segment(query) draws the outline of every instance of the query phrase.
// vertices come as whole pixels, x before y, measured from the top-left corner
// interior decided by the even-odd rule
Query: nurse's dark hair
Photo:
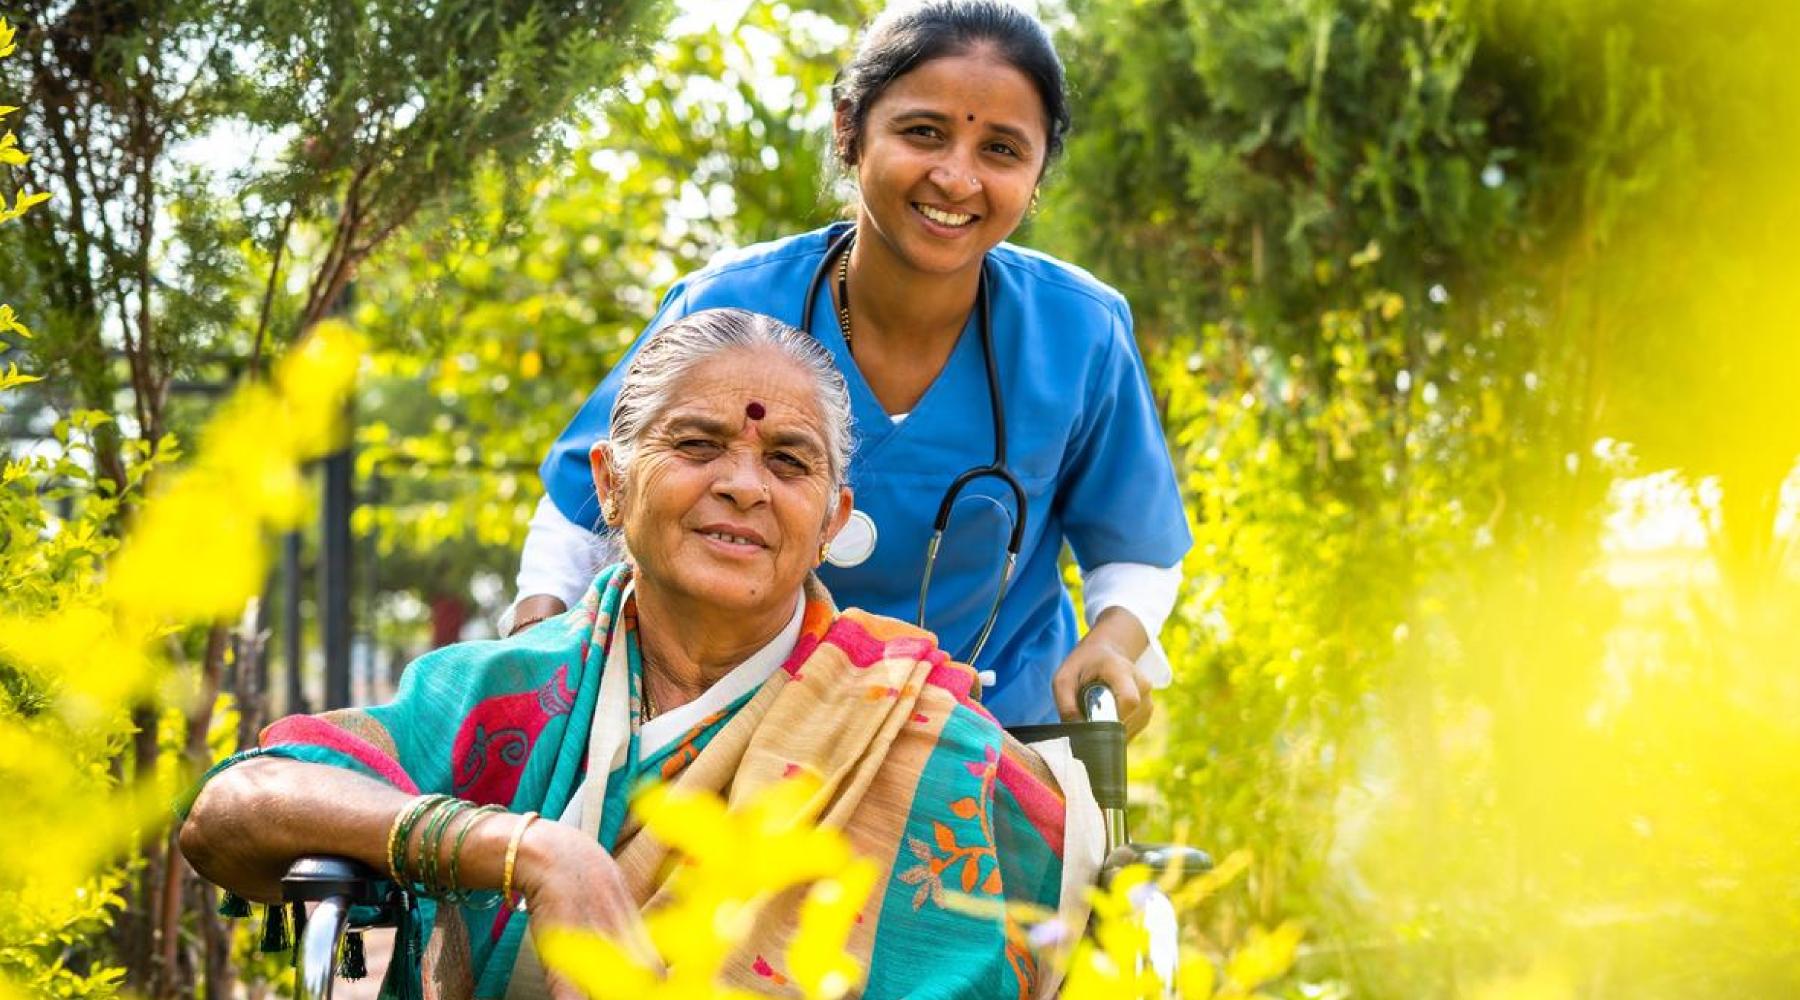
[[[846,382],[829,352],[814,338],[772,317],[734,307],[699,311],[669,323],[652,333],[633,357],[622,380],[612,408],[609,436],[615,470],[622,480],[628,476],[641,437],[675,401],[682,381],[701,363],[735,350],[772,349],[805,370],[813,383],[823,424],[831,489],[827,515],[835,512],[839,488],[846,482],[852,438],[850,397]]]
[[[1060,154],[1071,120],[1063,67],[1046,29],[1034,17],[1005,0],[927,0],[923,3],[893,6],[872,23],[852,59],[840,71],[832,86],[832,105],[844,120],[833,144],[844,165],[854,165],[870,108],[894,81],[933,59],[966,54],[984,46],[1028,78],[1038,92],[1045,113],[1047,141],[1045,167]]]

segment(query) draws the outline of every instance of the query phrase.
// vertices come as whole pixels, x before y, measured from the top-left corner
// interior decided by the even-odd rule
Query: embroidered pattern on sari
[[[536,738],[551,718],[569,713],[575,693],[567,688],[567,669],[559,669],[549,682],[534,690],[492,698],[478,704],[459,729],[451,751],[454,762],[452,794],[478,803],[509,802]]]
[[[704,717],[662,750],[646,758],[641,766],[645,768],[655,767],[658,778],[664,781],[673,779],[698,757],[726,719],[732,716],[741,705],[741,701]]]
[[[933,844],[929,845],[916,835],[907,837],[907,848],[919,862],[899,874],[901,881],[920,886],[912,900],[913,909],[918,910],[928,899],[936,906],[945,907],[944,878],[949,869],[960,867],[959,891],[965,894],[977,894],[991,896],[1001,893],[1002,883],[987,804],[996,770],[997,753],[990,747],[982,761],[969,763],[967,767],[981,782],[980,794],[957,798],[949,804],[950,812],[959,819],[977,821],[976,838],[966,843],[949,824],[937,820],[932,823]],[[987,864],[986,876],[982,875],[984,860]]]

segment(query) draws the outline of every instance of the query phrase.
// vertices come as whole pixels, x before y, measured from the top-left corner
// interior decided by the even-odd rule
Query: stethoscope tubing
[[[1028,503],[1023,485],[1006,467],[1007,438],[1005,424],[1005,409],[993,340],[987,259],[983,257],[977,291],[978,330],[984,358],[995,444],[994,459],[990,464],[971,467],[956,477],[944,493],[935,516],[922,575],[916,624],[924,629],[927,599],[934,568],[955,501],[969,484],[980,478],[998,478],[1014,495],[1017,512],[1008,541],[1002,577],[983,624],[967,654],[957,659],[974,666],[990,636],[1015,569],[1025,534]],[[813,337],[812,322],[818,295],[833,263],[855,238],[856,230],[851,226],[832,240],[808,285],[801,316],[801,331]]]

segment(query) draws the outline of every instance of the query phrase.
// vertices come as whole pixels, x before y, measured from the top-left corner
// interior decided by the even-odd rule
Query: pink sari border
[[[1011,794],[1028,820],[1043,838],[1059,860],[1063,857],[1066,806],[1064,800],[1051,788],[1015,759],[1010,752],[1003,752],[999,761],[996,777],[999,784]]]
[[[286,743],[294,743],[321,746],[343,753],[402,791],[417,794],[420,790],[397,762],[363,739],[316,716],[290,716],[273,723],[265,729],[259,742],[264,748]]]

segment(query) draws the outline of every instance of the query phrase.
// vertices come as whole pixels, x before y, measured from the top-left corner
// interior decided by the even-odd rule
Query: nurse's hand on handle
[[[1062,663],[1053,678],[1052,685],[1058,714],[1064,721],[1080,721],[1082,716],[1077,693],[1092,682],[1102,682],[1114,692],[1128,735],[1134,736],[1146,726],[1153,713],[1152,686],[1134,664],[1148,646],[1149,638],[1142,625],[1134,615],[1120,607],[1111,607],[1102,612],[1088,633]]]

